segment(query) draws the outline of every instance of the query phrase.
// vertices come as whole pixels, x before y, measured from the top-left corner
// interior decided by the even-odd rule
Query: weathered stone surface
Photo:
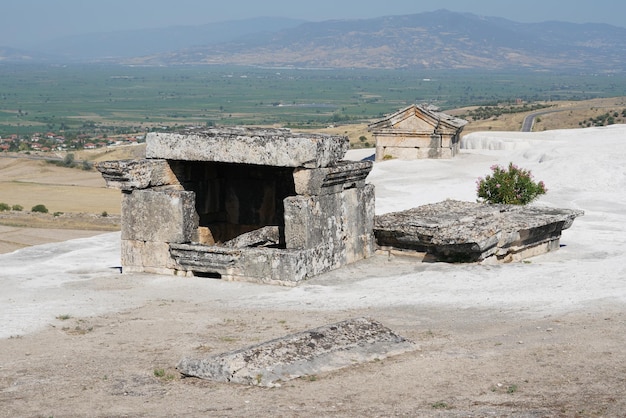
[[[326,270],[330,270],[357,260],[369,257],[373,252],[374,185],[366,185],[362,188],[348,189],[340,193],[317,196],[296,196],[285,199],[285,239],[287,249],[294,249],[319,248],[320,253],[316,263],[325,262],[329,263]],[[316,270],[325,271],[322,267]]]
[[[267,226],[242,234],[235,238],[224,243],[223,246],[234,248],[257,247],[277,246],[281,241],[281,229],[277,226]]]
[[[222,245],[170,244],[170,252],[172,257],[182,270],[197,276],[207,276],[230,281],[243,281],[290,286],[295,285],[307,279],[347,264],[370,256],[374,251],[374,244],[373,234],[356,237],[357,245],[361,252],[333,252],[330,246],[319,245],[315,248],[301,249],[288,249],[257,247],[241,248],[230,248]]]
[[[366,233],[372,224],[366,217],[373,214],[372,209],[374,205],[374,185],[367,185],[362,188],[346,190],[340,193],[316,196],[295,196],[285,199],[285,237],[287,248],[312,248],[320,244],[343,241],[347,238],[347,235],[356,236]],[[354,227],[348,229],[344,226],[349,223]]]
[[[136,272],[145,272],[163,274],[174,274],[178,271],[182,270],[181,266],[177,264],[170,254],[169,244],[161,242],[140,241],[132,240],[121,240],[121,260],[123,268],[127,272],[135,271]]]
[[[343,158],[349,147],[348,137],[342,136],[335,136],[320,134],[308,134],[292,133],[289,129],[239,128],[190,129],[177,133],[149,133],[146,139],[147,145],[146,154],[147,158],[190,161],[211,161],[233,163],[277,166],[282,167],[301,167],[314,168],[332,166]]]
[[[122,240],[131,240],[169,243],[174,242],[189,242],[197,235],[198,221],[198,216],[195,209],[195,192],[167,189],[147,189],[145,190],[135,190],[131,193],[124,193],[122,200]]]
[[[140,160],[128,160],[106,161],[96,163],[96,167],[107,183],[107,187],[119,189],[125,191],[168,185],[177,185],[178,181],[166,160],[148,160],[142,159]]]
[[[248,281],[260,283],[285,285],[292,286],[305,279],[322,272],[313,270],[311,261],[315,255],[313,250],[291,250],[257,247],[243,249],[239,248],[231,248],[220,245],[176,244],[172,243],[170,247],[170,252],[173,258],[184,270],[196,275],[205,275],[230,281]]]
[[[413,160],[418,159],[446,159],[453,158],[458,152],[458,147],[454,148],[413,148],[393,147],[389,147],[384,144],[384,140],[382,140],[377,144],[376,151],[376,161],[380,161],[388,159]]]
[[[193,206],[193,193],[166,189],[135,190],[132,194],[125,194],[123,201],[123,213],[132,218],[123,228],[123,240],[143,243],[155,241],[168,243],[171,259],[160,252],[147,255],[139,245],[129,246],[129,253],[123,256],[123,265],[139,270],[143,268],[153,271],[154,266],[145,260],[156,257],[163,262],[162,267],[180,272],[232,280],[292,285],[308,278],[370,256],[375,252],[375,242],[373,234],[374,206],[374,188],[372,185],[347,189],[339,193],[316,196],[296,196],[285,199],[285,227],[267,226],[240,235],[232,240],[220,245],[190,244],[194,241],[215,244],[207,227],[198,227]],[[290,231],[288,240],[286,230]]]
[[[511,261],[557,249],[562,230],[569,228],[576,217],[581,216],[584,212],[573,210],[511,205],[494,205],[448,200],[447,201],[375,217],[374,231],[378,245],[382,247],[390,247],[425,252],[443,261],[468,262],[481,261],[492,258],[501,261]]]
[[[389,147],[410,148],[432,148],[436,149],[441,148],[442,144],[441,136],[437,135],[425,136],[411,136],[407,134],[400,134],[384,138],[384,143],[378,144]]]
[[[302,332],[246,348],[202,359],[183,358],[177,367],[183,375],[197,377],[214,381],[271,387],[295,378],[330,371],[373,360],[380,359],[414,350],[418,346],[398,335],[378,322],[367,318],[356,318]]]
[[[364,186],[366,178],[372,169],[373,163],[370,161],[341,161],[336,166],[314,169],[298,168],[294,170],[293,176],[294,180],[296,193],[300,195],[320,195],[325,194],[338,193],[345,189]]]
[[[375,187],[372,185],[368,185],[359,189],[352,189],[344,193],[343,204],[343,228],[347,239],[344,242],[346,248],[344,253],[346,258],[342,260],[342,264],[349,264],[362,259],[369,258],[375,251],[376,246],[375,239],[373,232],[375,213]]]

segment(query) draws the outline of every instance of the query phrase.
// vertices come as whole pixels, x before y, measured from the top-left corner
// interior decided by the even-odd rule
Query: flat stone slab
[[[281,228],[277,226],[267,226],[245,233],[231,240],[224,242],[224,246],[232,248],[261,247],[272,246],[280,244],[281,238]]]
[[[349,142],[347,136],[336,136],[321,134],[308,134],[294,133],[287,129],[277,129],[234,127],[233,128],[189,129],[176,133],[148,133],[147,138],[146,158],[191,161],[206,161],[288,167],[316,168],[333,166],[344,157],[349,147]]]
[[[367,318],[356,318],[298,333],[242,349],[202,359],[183,358],[176,368],[184,375],[220,382],[227,382],[270,387],[280,386],[280,382],[286,381],[304,376],[330,371],[377,359],[381,359],[417,349],[414,343],[399,336],[378,322]]]
[[[178,180],[166,160],[160,159],[147,160],[145,159],[138,159],[136,160],[122,160],[97,162],[95,165],[96,169],[101,173],[107,184],[107,187],[119,189],[125,191],[131,191],[137,189],[146,189],[146,188],[178,184]]]
[[[374,231],[379,246],[427,253],[439,261],[466,262],[484,261],[488,259],[506,262],[514,261],[558,249],[562,230],[569,228],[576,217],[583,215],[582,211],[563,209],[514,205],[500,205],[446,200],[446,201],[419,207],[400,212],[390,213],[376,217]]]

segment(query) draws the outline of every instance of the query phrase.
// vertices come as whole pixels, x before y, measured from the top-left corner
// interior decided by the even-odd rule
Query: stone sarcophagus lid
[[[374,187],[364,182],[372,167],[372,162],[354,162],[342,160],[349,146],[347,137],[316,134],[297,134],[285,129],[241,128],[197,128],[174,133],[150,133],[147,137],[146,159],[137,160],[107,161],[96,164],[109,186],[122,190],[122,263],[124,271],[200,276],[271,283],[290,284],[370,256],[374,251]]]
[[[374,231],[379,247],[384,250],[394,249],[403,251],[424,253],[431,260],[451,262],[513,262],[559,249],[562,231],[569,228],[577,217],[582,216],[584,212],[576,210],[515,205],[492,204],[447,200],[439,203],[426,205],[403,211],[384,214],[375,218]]]
[[[412,105],[367,126],[373,134],[376,142],[376,162],[391,158],[407,160],[434,158],[453,158],[459,151],[460,134],[467,121],[439,112],[434,106],[424,106]]]

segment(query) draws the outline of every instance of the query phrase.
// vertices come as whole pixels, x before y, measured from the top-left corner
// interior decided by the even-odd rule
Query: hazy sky
[[[540,22],[550,20],[568,21],[578,23],[594,22],[626,27],[626,2],[622,0],[521,0],[517,1],[497,0],[443,0],[431,1],[409,0],[315,0],[309,1],[287,0],[53,0],[2,0],[0,11],[0,46],[24,47],[42,40],[73,34],[180,25],[193,25],[228,20],[265,16],[289,17],[309,20],[352,19],[418,13],[445,8],[452,11],[469,12],[480,15],[502,17],[520,22]]]

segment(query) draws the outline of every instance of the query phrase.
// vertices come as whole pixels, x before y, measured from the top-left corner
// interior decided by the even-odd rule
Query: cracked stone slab
[[[415,350],[418,348],[414,343],[398,335],[377,321],[367,318],[356,318],[294,334],[245,348],[202,359],[183,358],[176,368],[184,375],[215,381],[272,387],[279,386],[281,382],[305,376],[338,369]]]
[[[333,166],[344,157],[349,147],[348,137],[310,133],[294,133],[287,129],[278,129],[234,127],[230,128],[197,128],[184,130],[178,133],[149,133],[146,138],[146,158],[191,161],[207,161],[285,167],[297,167],[316,168]]]
[[[224,242],[223,245],[227,247],[234,248],[257,247],[262,247],[276,245],[280,244],[281,238],[281,228],[278,226],[266,226],[243,234],[231,240]]]
[[[577,216],[583,216],[583,211],[564,209],[516,205],[501,205],[447,200],[439,203],[426,205],[400,212],[389,213],[375,218],[374,232],[379,246],[423,252],[434,256],[438,261],[469,262],[489,260],[506,262],[514,261],[558,249],[562,230],[569,228]]]

